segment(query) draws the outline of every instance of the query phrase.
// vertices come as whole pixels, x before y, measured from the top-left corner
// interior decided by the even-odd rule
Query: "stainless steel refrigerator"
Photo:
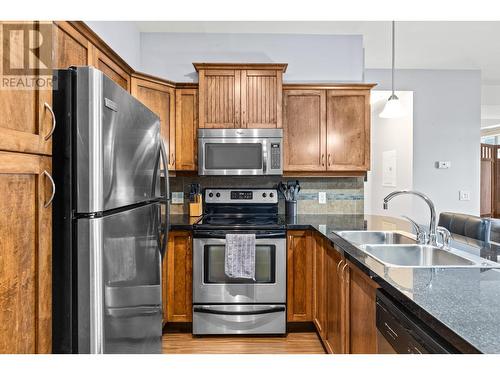
[[[162,317],[161,265],[167,246],[169,205],[167,149],[160,135],[160,120],[154,113],[97,69],[90,67],[79,67],[54,72],[53,104],[57,120],[53,143],[53,167],[56,190],[53,212],[53,352],[59,353],[161,353]]]

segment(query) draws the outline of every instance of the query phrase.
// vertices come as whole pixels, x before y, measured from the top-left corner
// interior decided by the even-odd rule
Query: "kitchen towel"
[[[255,280],[255,254],[256,248],[255,241],[256,239],[255,234],[226,234],[225,259],[225,274],[230,278],[238,278]]]

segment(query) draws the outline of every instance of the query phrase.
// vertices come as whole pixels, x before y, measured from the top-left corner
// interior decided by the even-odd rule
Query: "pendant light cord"
[[[393,19],[392,24],[392,96],[394,96],[394,81],[395,61],[395,22]]]

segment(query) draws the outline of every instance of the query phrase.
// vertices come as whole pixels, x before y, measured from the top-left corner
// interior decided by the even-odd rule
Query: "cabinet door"
[[[223,69],[219,70],[214,69],[208,70],[203,69],[199,71],[199,128],[240,128],[240,84],[241,70],[227,70]]]
[[[330,353],[340,354],[345,353],[346,312],[345,297],[345,287],[342,269],[346,264],[344,258],[334,249],[329,244],[326,253],[327,294],[327,298],[326,347]]]
[[[274,70],[241,70],[241,117],[242,121],[241,128],[282,128],[282,71]]]
[[[175,162],[176,170],[197,171],[197,139],[198,117],[198,90],[194,89],[176,89],[176,128],[175,132],[176,136],[176,155]]]
[[[287,320],[291,322],[297,322],[312,321],[312,294],[313,272],[313,253],[312,238],[309,231],[288,231],[287,256]]]
[[[0,107],[2,111],[0,118],[0,150],[50,155],[52,151],[52,140],[50,135],[54,119],[51,112],[52,100],[52,89],[22,88],[18,86],[12,88],[0,87]],[[8,39],[10,52],[8,56],[10,57],[9,63],[15,66],[24,66],[24,58],[25,54],[24,35],[29,31],[25,29],[20,31],[13,30]],[[25,26],[34,30],[39,28],[38,22],[24,22]],[[0,22],[0,27],[8,26],[9,22]],[[28,79],[34,79],[30,75]],[[17,75],[12,77],[19,78]]]
[[[3,194],[0,203],[0,353],[51,353],[52,262],[51,255],[52,238],[51,205],[46,206],[53,192],[48,175],[51,173],[51,158],[17,153],[0,152],[0,190]]]
[[[190,232],[184,231],[174,231],[169,234],[169,238],[167,258],[167,322],[192,322],[192,237]]]
[[[327,169],[330,171],[365,171],[369,170],[370,164],[370,95],[369,90],[328,90],[327,95]]]
[[[348,285],[349,290],[348,294],[349,300],[348,304],[349,308],[349,329],[348,333],[349,353],[356,354],[374,354],[377,350],[376,306],[376,292],[378,285],[354,265],[350,264],[345,271],[349,271],[345,280],[349,280]]]
[[[93,51],[92,56],[93,60],[91,65],[102,71],[103,73],[127,91],[130,91],[130,74],[122,68],[114,61],[104,53],[97,48],[98,47],[93,46]]]
[[[284,171],[326,171],[326,94],[324,90],[284,90]]]
[[[313,274],[314,278],[313,293],[313,321],[320,336],[323,340],[326,339],[326,302],[327,292],[326,288],[325,255],[325,242],[322,237],[316,235],[313,239],[315,244],[314,253],[314,269]]]
[[[152,111],[159,116],[161,125],[161,134],[169,148],[169,161],[168,170],[175,170],[175,89],[169,86],[149,80],[136,77],[132,77],[131,86],[131,94],[138,99]]]
[[[72,26],[68,22],[62,21],[54,22],[54,33],[53,37],[54,45],[54,68],[61,69],[69,68],[71,66],[82,66],[91,65],[93,48],[89,40],[87,39]]]

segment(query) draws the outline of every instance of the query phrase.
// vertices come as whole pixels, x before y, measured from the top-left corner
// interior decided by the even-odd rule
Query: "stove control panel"
[[[278,204],[278,195],[277,190],[273,189],[211,189],[207,188],[205,191],[205,202],[210,204],[219,203],[223,204],[224,203],[255,204],[259,203]]]

